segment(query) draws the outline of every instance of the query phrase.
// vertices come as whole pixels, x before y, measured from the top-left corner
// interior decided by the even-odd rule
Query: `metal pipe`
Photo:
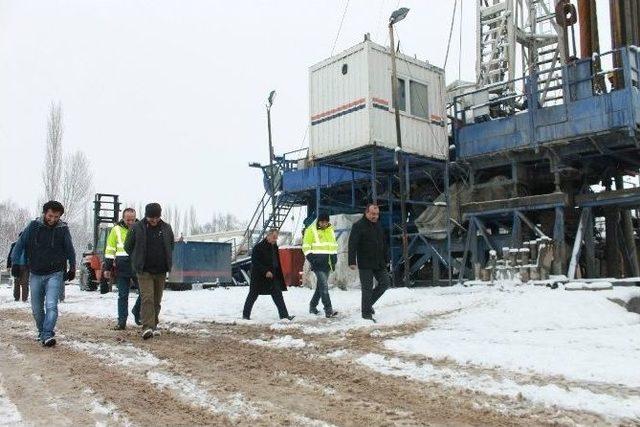
[[[271,108],[270,103],[267,106],[268,131],[269,153],[269,173],[271,192],[271,196],[272,214],[274,217],[274,227],[275,225],[276,202],[275,197],[275,177],[273,165],[274,153],[272,141],[271,120],[270,112]]]
[[[402,150],[402,143],[400,121],[400,116],[398,92],[398,83],[396,61],[393,22],[389,22],[389,29],[390,44],[392,68],[392,95],[394,107],[397,145],[398,175],[400,190],[401,223],[402,233],[402,244],[404,268],[403,275],[403,283],[405,286],[409,284],[409,277],[410,269],[408,251],[407,220],[407,216],[405,198],[405,183],[403,178],[404,166],[404,160]]]
[[[580,31],[579,38],[580,36],[580,58],[590,58],[594,51],[592,43],[593,37],[592,38],[591,0],[578,0],[578,15]]]

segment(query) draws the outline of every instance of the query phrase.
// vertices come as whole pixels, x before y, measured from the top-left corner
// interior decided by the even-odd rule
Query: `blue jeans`
[[[32,312],[38,332],[39,340],[44,341],[55,336],[55,327],[58,315],[58,300],[63,282],[63,272],[61,271],[45,275],[37,275],[32,272],[29,279],[29,283],[31,294],[31,300]]]
[[[310,303],[310,308],[316,308],[321,298],[323,304],[325,313],[332,313],[332,306],[330,297],[329,293],[328,282],[329,271],[314,271],[317,279],[316,288],[313,296]]]
[[[136,278],[129,276],[117,276],[118,300],[118,325],[125,325],[128,317],[128,302],[131,282],[136,282]],[[140,297],[139,295],[133,308],[134,317],[139,318],[140,308]]]

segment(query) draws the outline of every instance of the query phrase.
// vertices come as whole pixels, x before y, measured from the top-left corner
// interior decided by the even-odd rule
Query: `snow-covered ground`
[[[357,328],[370,328],[372,337],[394,336],[383,343],[390,354],[355,354],[339,350],[328,355],[336,358],[351,357],[361,365],[382,373],[479,391],[496,396],[520,396],[537,403],[593,412],[612,417],[640,418],[640,316],[611,301],[615,299],[626,301],[640,294],[640,287],[630,287],[599,291],[569,291],[539,287],[469,287],[456,286],[447,288],[390,289],[376,306],[376,325],[360,318],[360,294],[358,290],[331,290],[333,306],[341,314],[334,320],[308,314],[308,303],[313,292],[305,288],[290,289],[284,296],[290,313],[297,316],[293,322],[279,320],[274,304],[268,296],[263,296],[255,303],[251,321],[241,320],[241,311],[248,288],[223,288],[182,292],[165,292],[162,307],[161,322],[177,330],[195,322],[235,323],[267,326],[280,337],[247,341],[255,345],[299,349],[308,346],[307,341],[289,335],[294,332],[308,335],[311,342],[315,334],[341,334]],[[61,316],[69,312],[115,319],[117,295],[82,292],[75,286],[68,286],[65,302],[60,305]],[[29,307],[25,304],[13,302],[10,289],[4,285],[0,289],[0,309]],[[420,326],[403,334],[393,332],[408,323]],[[413,363],[411,356],[423,356],[423,362]]]

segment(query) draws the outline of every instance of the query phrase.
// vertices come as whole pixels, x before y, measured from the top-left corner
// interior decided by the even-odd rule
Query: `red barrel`
[[[301,247],[281,247],[279,251],[281,267],[283,272],[285,282],[287,286],[302,286],[301,274],[304,264],[305,258],[303,253]]]

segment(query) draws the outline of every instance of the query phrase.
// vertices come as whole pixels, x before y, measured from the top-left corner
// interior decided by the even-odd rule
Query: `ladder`
[[[269,191],[265,191],[254,212],[243,235],[241,242],[236,249],[235,257],[250,253],[253,246],[264,238],[270,229],[275,229],[279,230],[284,224],[291,210],[296,203],[296,199],[292,196],[283,193],[275,195],[275,204],[272,204],[272,196]]]

